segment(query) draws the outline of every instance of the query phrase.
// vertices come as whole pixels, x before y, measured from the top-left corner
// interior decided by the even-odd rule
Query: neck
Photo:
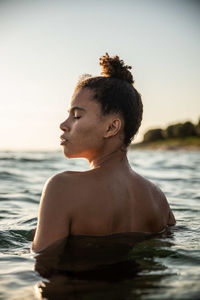
[[[112,151],[102,154],[95,158],[89,161],[90,166],[92,169],[101,167],[104,165],[109,163],[120,162],[124,161],[124,162],[128,163],[127,156],[126,157],[127,151],[125,148],[120,148],[118,149],[114,149],[116,150]]]

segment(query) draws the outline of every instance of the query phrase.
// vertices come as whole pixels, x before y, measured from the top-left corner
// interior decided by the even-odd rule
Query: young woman
[[[34,251],[41,251],[56,241],[71,235],[105,236],[117,233],[139,232],[154,233],[162,231],[166,226],[175,224],[175,219],[164,194],[158,187],[132,170],[127,159],[127,148],[141,124],[143,108],[141,97],[133,85],[134,81],[130,71],[131,67],[127,66],[116,56],[112,58],[107,54],[99,59],[102,67],[102,76],[84,78],[78,83],[72,98],[67,119],[60,126],[62,132],[61,139],[64,155],[68,158],[82,157],[87,159],[91,167],[91,171],[79,172],[68,171],[57,174],[48,180],[43,191],[40,204],[38,224],[32,247]]]

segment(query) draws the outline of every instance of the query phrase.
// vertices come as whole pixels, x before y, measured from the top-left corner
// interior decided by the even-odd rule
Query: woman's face
[[[96,101],[92,99],[93,97],[93,91],[86,88],[80,89],[73,95],[69,110],[69,114],[67,118],[64,122],[60,124],[60,127],[63,132],[61,139],[61,144],[63,148],[64,155],[69,158],[76,157],[84,157],[90,160],[94,159],[100,152],[104,144],[104,136],[106,129],[107,123],[106,121],[107,117],[102,115],[100,104]]]

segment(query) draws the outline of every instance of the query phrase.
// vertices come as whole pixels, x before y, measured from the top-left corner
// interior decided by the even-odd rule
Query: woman
[[[127,148],[141,124],[143,107],[140,95],[133,85],[134,81],[130,71],[131,67],[127,66],[116,56],[112,58],[107,54],[99,59],[102,67],[102,76],[85,78],[78,83],[72,98],[68,118],[59,126],[63,132],[61,139],[64,155],[69,158],[82,157],[87,159],[91,167],[91,171],[79,172],[66,171],[58,174],[49,179],[44,188],[41,199],[39,213],[38,224],[32,247],[34,251],[41,251],[56,241],[71,235],[80,235],[103,236],[116,233],[139,232],[157,233],[163,230],[166,226],[175,224],[175,219],[164,194],[155,185],[132,170],[127,159]]]

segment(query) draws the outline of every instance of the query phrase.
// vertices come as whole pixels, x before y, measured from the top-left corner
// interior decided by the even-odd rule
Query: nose
[[[60,124],[60,129],[63,131],[69,131],[69,127],[67,123],[67,118],[65,121]]]

